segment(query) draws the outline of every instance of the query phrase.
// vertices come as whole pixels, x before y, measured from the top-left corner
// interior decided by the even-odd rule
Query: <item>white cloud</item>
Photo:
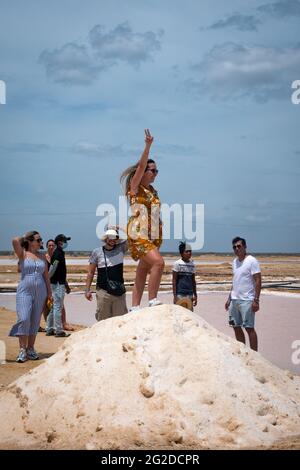
[[[164,32],[160,31],[156,34],[152,31],[148,31],[144,33],[139,33],[133,32],[131,28],[127,22],[115,26],[116,28],[106,33],[105,28],[101,25],[97,25],[89,32],[89,37],[91,45],[95,51],[97,56],[105,61],[110,61],[114,63],[118,61],[122,61],[136,66],[145,61],[152,59],[152,53],[161,50],[161,45],[159,39]]]
[[[222,29],[230,27],[235,28],[241,31],[257,31],[257,26],[262,22],[258,18],[253,15],[248,15],[242,14],[237,12],[224,19],[219,20],[211,25],[208,29]]]
[[[272,16],[279,19],[284,18],[290,16],[294,17],[295,16],[300,16],[300,0],[282,0],[277,2],[272,3],[264,4],[257,8],[257,12],[258,11],[262,13],[266,13],[268,16]]]
[[[17,142],[15,143],[8,144],[2,145],[4,144],[0,145],[0,152],[1,150],[7,153],[34,153],[34,154],[43,152],[51,150],[51,146],[50,146],[46,144],[42,144],[23,142]]]
[[[132,154],[138,154],[136,150],[128,149],[124,148],[123,145],[112,146],[110,145],[100,145],[92,142],[84,141],[79,141],[73,146],[72,151],[75,153],[83,155],[90,157],[101,158],[105,158],[107,157],[112,158],[125,157]]]
[[[150,31],[143,33],[134,33],[127,23],[122,23],[108,33],[104,33],[104,27],[100,25],[93,27],[89,34],[90,44],[84,45],[79,45],[73,42],[68,43],[52,51],[44,50],[40,55],[39,62],[45,66],[46,72],[48,77],[56,82],[65,84],[78,85],[90,85],[96,80],[101,72],[115,65],[121,61],[133,66],[137,66],[146,61],[152,60],[154,52],[160,50],[161,46],[159,39],[162,34],[162,30],[156,34]]]
[[[197,73],[197,77],[188,81],[187,85],[193,90],[200,94],[204,94],[216,99],[240,98],[248,96],[259,102],[264,102],[271,99],[290,98],[290,82],[299,75],[300,61],[300,46],[292,48],[275,48],[260,46],[241,45],[234,43],[226,43],[215,47],[204,57],[203,61],[193,66],[193,70]]]
[[[264,222],[271,220],[271,216],[269,215],[264,215],[250,214],[245,217],[245,219],[248,223],[249,222],[259,223]]]
[[[241,31],[257,31],[257,27],[270,18],[274,18],[280,20],[288,18],[286,17],[291,17],[295,18],[300,16],[300,0],[280,0],[280,1],[272,3],[263,4],[256,8],[252,9],[255,14],[245,14],[238,12],[236,12],[228,16],[213,23],[208,29],[214,30],[228,28],[235,28]]]
[[[98,64],[94,64],[88,52],[87,48],[83,45],[78,45],[74,43],[68,43],[58,49],[51,51],[46,50],[42,52],[39,58],[39,62],[45,66],[48,77],[57,82],[68,84],[87,85],[93,82],[103,67]]]

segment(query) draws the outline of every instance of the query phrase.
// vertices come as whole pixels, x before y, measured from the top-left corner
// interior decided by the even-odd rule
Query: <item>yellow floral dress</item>
[[[132,214],[128,221],[127,229],[128,243],[129,248],[132,258],[136,261],[145,255],[150,251],[161,246],[162,240],[162,223],[160,219],[160,210],[161,204],[156,190],[151,186],[147,188],[140,184],[138,190],[137,194],[128,194]]]

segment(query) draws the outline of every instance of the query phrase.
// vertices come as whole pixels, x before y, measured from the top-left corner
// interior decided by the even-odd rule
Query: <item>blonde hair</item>
[[[131,181],[138,167],[138,163],[136,163],[136,164],[129,167],[125,170],[123,172],[120,177],[120,182],[123,188],[125,195],[128,195],[130,191],[130,187]]]
[[[28,251],[29,246],[29,242],[33,242],[34,240],[34,236],[40,233],[34,230],[26,233],[25,234],[20,240],[20,243],[21,247],[25,249],[25,251]]]
[[[129,195],[130,189],[131,181],[139,165],[139,162],[129,167],[125,170],[123,172],[120,177],[120,182],[123,188],[125,195]],[[150,163],[154,163],[156,162],[152,159],[148,159],[147,161],[147,165]]]

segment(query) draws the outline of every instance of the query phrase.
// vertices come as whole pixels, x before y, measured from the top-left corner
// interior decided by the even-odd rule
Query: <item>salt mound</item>
[[[56,354],[0,392],[0,448],[31,448],[123,449],[134,448],[237,448],[269,446],[279,439],[295,436],[300,433],[300,378],[279,369],[254,352],[219,332],[194,313],[175,305],[162,305],[106,320],[70,336]]]

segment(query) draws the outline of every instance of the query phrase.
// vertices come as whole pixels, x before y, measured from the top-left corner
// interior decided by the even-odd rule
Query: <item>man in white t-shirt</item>
[[[97,321],[99,321],[116,316],[122,315],[127,313],[126,294],[124,293],[113,295],[109,290],[109,281],[113,281],[118,284],[124,286],[123,269],[124,255],[127,249],[127,240],[120,240],[118,227],[115,228],[108,228],[102,238],[104,245],[99,248],[94,249],[89,260],[89,268],[87,276],[85,298],[90,301],[92,300],[91,285],[92,284],[96,268],[97,268],[97,281],[96,288],[97,310],[95,316]]]
[[[259,300],[261,289],[261,272],[259,264],[255,257],[246,253],[247,246],[246,240],[240,237],[237,237],[232,240],[233,249],[237,257],[233,260],[233,282],[231,291],[225,305],[225,309],[229,311],[229,325],[234,328],[235,335],[237,340],[246,344],[245,336],[242,327],[246,330],[249,338],[250,348],[256,351],[258,350],[258,345],[257,334],[254,328],[255,320],[255,314],[259,309]]]
[[[172,273],[173,292],[174,300],[174,304],[185,305],[189,309],[193,311],[193,307],[197,305],[197,292],[195,276],[195,266],[193,260],[191,259],[192,251],[191,245],[185,242],[181,242],[179,246],[179,251],[181,255],[181,259],[175,261],[173,266]]]

